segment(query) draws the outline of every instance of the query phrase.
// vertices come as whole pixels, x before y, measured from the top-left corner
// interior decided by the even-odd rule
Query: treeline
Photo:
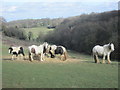
[[[26,40],[27,39],[27,35],[26,35],[24,30],[21,28],[16,27],[18,26],[8,26],[8,24],[6,20],[2,17],[0,17],[0,31],[2,31],[3,35],[10,37],[16,38],[22,40]]]
[[[21,29],[16,27],[7,27],[3,29],[3,34],[6,36],[17,38],[21,40],[26,40],[27,38],[27,37],[24,30]]]
[[[29,19],[19,20],[8,22],[8,24],[6,25],[14,27],[16,26],[20,28],[28,28],[39,27],[43,26],[42,27],[52,26],[56,26],[60,24],[63,20],[63,18],[59,18],[53,19],[46,18],[42,19]]]
[[[29,31],[28,33],[26,32],[25,32],[24,28],[29,28],[38,27],[42,27],[46,28],[50,27],[49,29],[53,27],[54,25],[55,27],[61,22],[62,22],[63,19],[62,18],[52,19],[47,19],[49,18],[43,19],[32,19],[20,20],[8,22],[4,19],[6,18],[0,17],[0,31],[4,32],[3,33],[3,35],[5,35],[11,37],[17,38],[23,40],[35,41],[39,42],[37,41],[41,42],[42,41],[43,43],[45,35],[44,31],[41,31],[39,35],[38,34],[37,38],[33,38],[33,32]]]
[[[117,52],[118,48],[118,11],[110,11],[112,12],[96,13],[92,13],[88,15],[86,14],[84,14],[80,16],[68,18],[64,20],[61,24],[56,27],[56,30],[55,30],[49,34],[46,38],[46,40],[47,42],[65,46],[67,49],[71,49],[76,51],[88,54],[91,54],[92,50],[92,48],[96,45],[103,45],[111,42],[115,44],[115,51],[113,52],[111,57],[114,59],[118,59],[118,57],[119,53]]]

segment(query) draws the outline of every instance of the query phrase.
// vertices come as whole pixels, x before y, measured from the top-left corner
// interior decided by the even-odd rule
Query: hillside
[[[48,25],[52,26],[56,26],[60,24],[64,19],[62,18],[48,19],[50,18],[45,18],[41,19],[27,19],[21,20],[11,21],[6,24],[9,26],[15,26],[13,27],[18,26],[20,28],[27,28],[40,27],[42,26],[47,27]]]
[[[110,11],[108,12],[98,13],[84,14],[79,16],[71,17],[65,19],[61,18],[55,19],[33,19],[20,20],[8,22],[4,22],[8,25],[4,25],[3,24],[5,31],[7,27],[6,35],[12,37],[13,34],[13,36],[23,40],[28,40],[28,34],[24,33],[27,32],[32,31],[34,35],[35,41],[45,41],[58,45],[62,45],[66,47],[68,49],[76,51],[81,53],[90,54],[92,49],[95,45],[102,45],[107,44],[111,42],[115,44],[115,50],[112,55],[111,57],[114,59],[118,59],[119,53],[117,52],[118,48],[118,12],[120,11]],[[49,32],[49,29],[45,29],[48,25],[55,26],[57,27],[53,30],[55,31],[51,30],[53,32]],[[11,26],[15,28],[10,28]],[[39,23],[43,22],[42,23],[42,24]],[[45,33],[48,32],[47,34]],[[44,21],[44,25],[43,23]],[[14,33],[13,31],[14,29]],[[10,35],[9,34],[10,31]],[[39,37],[38,35],[39,33]],[[18,33],[20,34],[17,34]],[[23,37],[25,38],[22,38]]]
[[[36,27],[34,28],[23,28],[23,29],[26,33],[27,34],[30,32],[32,32],[33,36],[34,39],[38,38],[39,35],[43,36],[44,35],[48,34],[49,32],[55,30],[53,29],[49,29],[45,27]]]
[[[115,51],[113,52],[111,57],[115,59],[118,59],[119,54],[117,50],[118,50],[118,12],[120,12],[120,11],[108,11],[110,12],[97,13],[85,14],[75,17],[68,18],[64,19],[64,20],[61,24],[57,26],[56,30],[46,38],[46,42],[47,41],[51,43],[54,43],[58,45],[61,44],[69,49],[77,51],[81,53],[90,54],[91,54],[92,48],[96,45],[102,45],[107,44],[111,42],[114,43],[115,47]]]

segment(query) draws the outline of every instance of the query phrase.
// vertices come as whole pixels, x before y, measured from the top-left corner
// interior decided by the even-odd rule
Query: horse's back
[[[94,45],[92,52],[93,50],[93,54],[97,54],[102,55],[104,51],[104,48],[102,46],[98,45],[96,45],[95,47]]]
[[[51,49],[54,50],[58,47],[55,45],[51,45]]]
[[[17,46],[19,47],[12,47],[13,51],[11,52],[18,52],[20,50],[21,46]]]
[[[38,46],[34,45],[27,47],[29,48],[29,52],[31,52],[34,48],[34,52],[37,54],[44,52],[43,51],[43,45]]]
[[[28,47],[28,48],[30,51],[33,47],[34,49],[38,46],[34,45],[32,45]]]
[[[65,53],[66,49],[66,48],[62,46],[57,46],[62,48]]]

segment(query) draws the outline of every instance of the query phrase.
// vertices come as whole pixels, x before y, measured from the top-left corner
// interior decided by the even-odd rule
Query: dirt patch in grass
[[[37,59],[36,58],[33,62],[29,61],[29,59],[27,55],[24,59],[25,60],[21,59],[17,59],[17,57],[15,60],[11,60],[11,56],[6,56],[2,57],[2,60],[5,60],[9,62],[16,62],[29,63],[79,63],[85,61],[83,60],[71,58],[68,58],[68,59],[64,61],[59,59],[58,57],[54,58],[51,58],[45,57],[45,60],[44,61],[40,61]]]

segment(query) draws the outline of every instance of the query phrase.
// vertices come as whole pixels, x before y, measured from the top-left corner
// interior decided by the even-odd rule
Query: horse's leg
[[[22,55],[20,54],[18,54],[18,60],[21,60],[22,59]]]
[[[23,54],[20,54],[20,60],[23,60],[23,56],[24,58]]]
[[[41,58],[40,56],[41,60],[42,62],[44,57],[43,54],[43,53],[41,53]]]
[[[97,55],[93,55],[95,62],[96,63],[97,63],[96,56]]]
[[[43,53],[42,59],[45,60],[45,55]]]
[[[12,60],[14,60],[14,55],[12,55]]]
[[[108,65],[109,64],[111,63],[110,58],[110,54],[107,54]]]
[[[105,63],[105,55],[103,55],[103,59],[102,63]]]
[[[63,61],[67,60],[66,59],[65,52],[63,55]]]
[[[33,54],[31,54],[33,53],[29,54],[29,58],[32,63],[33,59]]]
[[[20,57],[17,53],[16,56],[17,60],[19,60],[19,56]]]
[[[66,59],[66,57],[64,53],[62,56],[62,60],[65,61]]]
[[[95,63],[99,63],[98,55],[96,55],[96,60],[97,62]]]
[[[61,61],[62,59],[62,55],[60,53],[60,56],[58,57]]]
[[[25,58],[23,54],[21,54],[22,60],[26,59]]]
[[[19,53],[18,58],[18,60],[21,60],[21,55]]]
[[[31,62],[31,54],[29,52],[29,59]]]
[[[22,56],[22,60],[26,59],[25,58],[25,55],[23,51]]]
[[[67,51],[65,51],[64,54],[64,62],[66,60],[68,56],[67,55]]]

